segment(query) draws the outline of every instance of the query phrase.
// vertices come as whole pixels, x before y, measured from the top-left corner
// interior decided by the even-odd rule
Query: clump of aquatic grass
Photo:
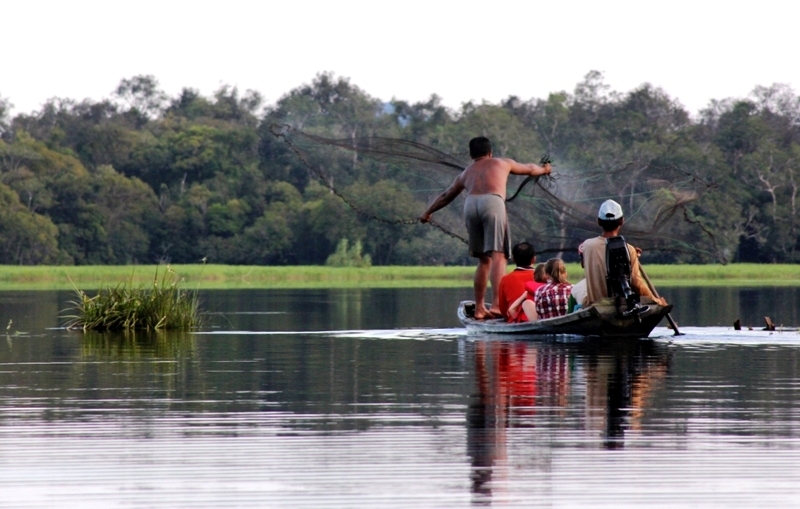
[[[80,328],[84,330],[102,330],[109,331],[142,329],[151,330],[173,329],[184,330],[197,326],[199,322],[199,299],[196,291],[189,291],[179,288],[178,279],[174,271],[169,266],[159,280],[158,268],[151,286],[132,287],[132,279],[129,285],[119,284],[115,287],[101,288],[96,295],[90,297],[83,291],[76,288],[78,300],[71,301],[72,307],[68,309],[74,313],[66,316],[68,328]]]

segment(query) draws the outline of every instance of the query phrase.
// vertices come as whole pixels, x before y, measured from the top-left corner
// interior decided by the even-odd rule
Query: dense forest
[[[514,211],[514,238],[530,238],[536,245],[571,257],[580,240],[593,233],[592,214],[603,197],[618,199],[631,213],[631,232],[649,253],[648,261],[665,263],[794,262],[800,260],[797,201],[800,182],[800,98],[788,86],[757,87],[748,98],[714,101],[695,118],[661,89],[648,84],[623,94],[608,89],[600,73],[591,72],[572,91],[526,100],[513,96],[499,104],[465,103],[457,111],[444,107],[436,95],[421,103],[376,99],[344,78],[325,73],[287,93],[273,105],[264,105],[259,93],[224,86],[208,98],[187,87],[176,98],[165,95],[152,75],[123,79],[108,100],[51,99],[37,112],[10,116],[12,98],[0,98],[0,264],[106,264],[155,263],[300,264],[345,263],[362,252],[374,264],[469,264],[457,205],[437,212],[438,228],[413,222],[427,204],[458,173],[453,168],[414,163],[413,157],[377,158],[313,140],[353,140],[402,139],[468,165],[467,141],[481,134],[493,140],[496,155],[534,163],[545,152],[555,160],[555,182],[548,191],[571,208],[540,199],[546,187],[533,186],[523,192],[522,206]],[[311,133],[318,138],[290,137],[291,133]]]

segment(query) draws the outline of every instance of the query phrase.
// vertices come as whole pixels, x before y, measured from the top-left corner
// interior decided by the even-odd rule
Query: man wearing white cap
[[[598,213],[598,225],[603,229],[600,236],[584,241],[581,247],[586,280],[586,296],[583,302],[584,308],[608,296],[606,277],[607,273],[606,256],[606,239],[619,236],[624,220],[622,208],[619,203],[612,200],[606,200],[601,206]],[[627,243],[631,266],[631,277],[630,286],[633,291],[641,297],[649,298],[663,306],[667,302],[662,298],[657,298],[653,295],[648,286],[641,276],[637,249]]]

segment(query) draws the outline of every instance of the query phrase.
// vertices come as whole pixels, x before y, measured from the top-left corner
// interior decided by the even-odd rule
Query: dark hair
[[[492,151],[492,146],[490,141],[487,137],[479,136],[481,137],[476,137],[470,140],[469,145],[470,157],[473,159],[489,155]]]
[[[536,254],[533,245],[527,242],[521,242],[512,247],[512,257],[516,266],[526,267],[530,266]]]
[[[598,225],[606,232],[612,232],[623,224],[623,217],[622,218],[612,220],[608,219],[598,219]]]
[[[534,281],[543,283],[547,283],[546,270],[546,263],[538,263],[534,269]]]

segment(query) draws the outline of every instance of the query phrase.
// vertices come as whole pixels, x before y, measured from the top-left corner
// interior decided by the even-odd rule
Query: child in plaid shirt
[[[564,263],[561,259],[554,258],[547,261],[545,269],[549,280],[545,286],[537,290],[535,296],[535,301],[536,313],[539,319],[544,319],[567,315],[568,303],[571,294],[572,286],[567,279],[567,272]]]

